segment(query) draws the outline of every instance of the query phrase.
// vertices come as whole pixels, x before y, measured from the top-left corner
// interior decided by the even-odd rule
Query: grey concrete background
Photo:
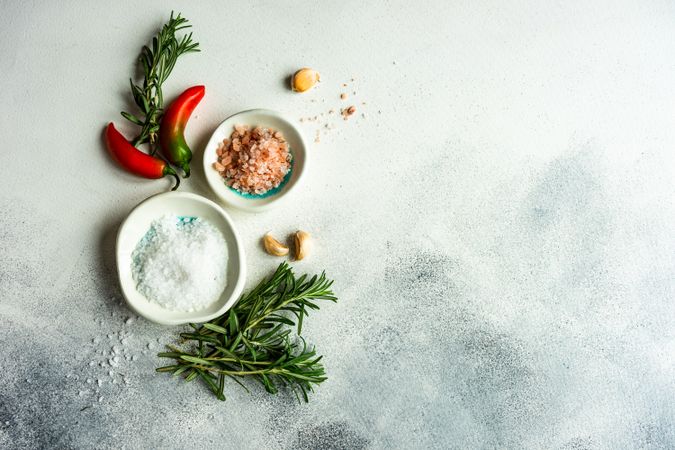
[[[675,447],[674,177],[675,173],[675,5],[670,1],[360,2],[129,2],[1,1],[0,27],[2,212],[0,282],[0,448],[552,448],[557,449],[668,448]],[[253,385],[251,395],[228,383],[226,403],[217,402],[202,386],[155,374],[156,352],[180,330],[139,320],[123,305],[114,269],[114,236],[121,221],[137,202],[169,188],[168,180],[146,181],[127,175],[110,162],[102,144],[103,126],[112,119],[130,134],[118,113],[129,104],[127,81],[139,51],[174,8],[190,19],[203,52],[180,59],[164,90],[169,99],[193,83],[207,85],[207,95],[187,129],[198,156],[214,126],[231,113],[254,107],[277,109],[296,119],[318,116],[302,125],[310,142],[321,127],[321,142],[312,146],[313,165],[304,188],[286,208],[257,215],[232,212],[248,251],[249,284],[270,272],[279,261],[263,254],[258,238],[270,229],[282,237],[300,227],[316,235],[317,249],[296,271],[327,270],[341,299],[308,319],[306,335],[324,356],[329,378],[304,405],[290,395],[269,396]],[[303,96],[287,91],[286,76],[305,64],[321,71],[321,87]],[[329,119],[328,109],[356,104],[360,113],[348,121]],[[210,196],[199,168],[183,189]]]

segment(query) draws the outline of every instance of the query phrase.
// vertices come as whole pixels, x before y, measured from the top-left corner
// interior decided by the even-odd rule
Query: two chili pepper
[[[160,146],[164,157],[173,164],[183,169],[185,179],[191,174],[189,165],[192,158],[192,153],[184,138],[184,130],[191,115],[197,105],[203,97],[205,92],[204,86],[194,86],[185,91],[167,108],[162,119],[159,132]],[[106,140],[107,146],[113,158],[123,167],[130,172],[142,177],[154,179],[169,175],[175,177],[176,183],[172,189],[177,189],[180,183],[180,179],[174,169],[165,161],[142,152],[129,143],[115,128],[111,122],[106,129]]]

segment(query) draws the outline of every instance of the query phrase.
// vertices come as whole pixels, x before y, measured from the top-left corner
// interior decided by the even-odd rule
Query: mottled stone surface
[[[429,2],[198,2],[176,5],[192,22],[203,52],[180,59],[164,91],[168,100],[192,84],[206,84],[207,92],[186,133],[195,150],[195,171],[181,188],[210,197],[200,166],[201,151],[214,127],[229,114],[255,107],[276,109],[299,121],[309,142],[323,129],[310,150],[311,166],[304,187],[285,208],[256,215],[230,211],[244,239],[251,285],[280,263],[262,252],[259,238],[270,229],[283,238],[300,227],[316,236],[316,252],[295,267],[298,272],[328,271],[341,302],[326,306],[306,320],[306,337],[324,356],[329,378],[304,405],[287,391],[271,397],[254,384],[249,395],[235,384],[226,385],[227,402],[216,401],[205,388],[153,372],[161,362],[154,356],[181,328],[159,326],[138,318],[124,306],[114,268],[115,231],[133,206],[145,198],[169,188],[169,180],[145,181],[123,173],[107,157],[102,139],[103,126],[112,119],[131,136],[118,111],[131,108],[127,80],[134,71],[136,54],[171,12],[166,2],[4,2],[0,19],[2,169],[0,255],[0,448],[272,448],[287,449],[469,448],[594,449],[675,447],[675,9],[671,2]],[[300,96],[287,90],[287,77],[302,65],[321,71],[319,88]],[[354,104],[359,112],[344,122],[338,109]]]

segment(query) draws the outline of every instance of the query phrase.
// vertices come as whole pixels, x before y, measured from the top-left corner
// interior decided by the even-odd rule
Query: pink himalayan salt
[[[282,133],[271,128],[255,127],[252,131],[248,125],[236,124],[229,140],[225,138],[216,151],[218,158],[213,166],[226,181],[227,185],[243,193],[254,194],[262,194],[279,186],[290,169],[292,156]]]

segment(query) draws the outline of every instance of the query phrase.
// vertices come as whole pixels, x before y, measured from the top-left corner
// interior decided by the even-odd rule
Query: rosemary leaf
[[[130,86],[133,98],[140,114],[132,114],[122,111],[122,116],[142,129],[133,141],[134,146],[149,143],[151,155],[156,152],[159,127],[163,111],[163,98],[162,85],[170,75],[179,57],[187,53],[200,51],[197,43],[192,41],[192,32],[179,38],[175,35],[180,31],[189,28],[188,20],[178,14],[175,18],[172,12],[169,20],[152,40],[152,48],[143,45],[138,61],[143,73],[143,79],[141,84],[134,84],[134,80],[130,78]]]
[[[198,343],[183,350],[170,346],[166,347],[172,351],[159,353],[158,357],[175,359],[176,364],[157,368],[158,372],[169,372],[175,375],[184,374],[187,382],[199,377],[219,400],[224,400],[225,377],[232,379],[249,392],[241,380],[250,379],[259,382],[268,393],[276,394],[280,387],[289,387],[298,397],[298,390],[304,401],[309,401],[308,392],[312,392],[312,387],[326,380],[322,359],[313,348],[309,347],[300,335],[303,321],[307,319],[307,309],[319,310],[318,301],[338,301],[331,289],[332,281],[326,279],[325,273],[310,277],[303,275],[297,278],[287,263],[282,263],[271,276],[259,283],[253,290],[242,296],[236,305],[225,314],[205,324],[189,324],[194,331],[179,333],[181,339]],[[295,334],[291,336],[292,327],[296,327]],[[160,41],[152,45],[161,48]]]

